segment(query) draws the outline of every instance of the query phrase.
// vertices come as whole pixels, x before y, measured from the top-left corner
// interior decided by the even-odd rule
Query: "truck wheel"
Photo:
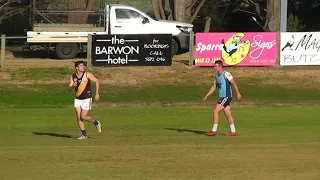
[[[56,54],[59,59],[70,59],[74,58],[77,54],[78,52],[78,48],[77,44],[73,43],[61,43],[57,44],[55,48]]]
[[[175,39],[172,39],[172,57],[176,55],[178,52],[179,47],[178,44]]]

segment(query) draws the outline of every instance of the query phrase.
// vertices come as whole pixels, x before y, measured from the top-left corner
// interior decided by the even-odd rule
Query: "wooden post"
[[[6,44],[5,46],[6,40],[6,36],[5,35],[1,35],[1,67],[2,69],[5,65],[5,48]]]
[[[189,48],[189,67],[192,67],[193,66],[194,56],[194,33],[192,30],[190,33]]]
[[[88,35],[87,50],[87,67],[91,69],[92,67],[92,63],[91,65],[92,61],[92,34],[90,34]]]
[[[279,67],[280,67],[280,61],[281,55],[280,57],[281,50],[280,45],[281,47],[281,32],[277,32],[277,51],[276,62],[276,66]]]

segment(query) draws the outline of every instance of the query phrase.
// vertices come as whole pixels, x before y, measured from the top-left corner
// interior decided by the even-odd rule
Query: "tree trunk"
[[[178,21],[178,12],[179,10],[178,9],[180,0],[172,0],[174,3],[174,11],[175,21]]]
[[[168,19],[169,20],[174,20],[174,9],[172,5],[173,5],[172,1],[173,3],[173,0],[166,0],[166,5],[168,6],[169,14],[170,12]]]
[[[177,19],[175,20],[182,22],[186,22],[186,6],[187,8],[186,4],[186,0],[177,0],[178,4],[177,11]]]
[[[280,0],[267,0],[267,25],[266,30],[273,31],[280,31],[280,6],[281,4]]]
[[[94,10],[94,5],[95,7],[96,0],[88,0],[87,4],[86,11],[90,11]],[[88,22],[88,19],[89,13],[83,14],[84,18],[83,16],[83,22]]]
[[[184,20],[184,15],[185,13],[184,8],[185,0],[175,0],[176,17],[176,21],[178,21],[183,22]]]
[[[158,0],[159,7],[161,18],[162,19],[164,19],[165,21],[166,17],[165,14],[162,0]]]
[[[206,17],[205,28],[204,27],[204,32],[210,32],[212,17],[211,15],[210,15]]]
[[[161,19],[161,16],[159,10],[159,1],[157,0],[152,0],[152,5],[154,14],[156,19],[159,20]]]
[[[185,21],[188,22],[189,22],[192,15],[193,1],[195,0],[185,0],[186,5],[185,8],[185,14],[186,16]]]

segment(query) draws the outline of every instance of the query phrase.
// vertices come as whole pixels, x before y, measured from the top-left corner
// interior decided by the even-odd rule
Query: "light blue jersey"
[[[219,98],[229,97],[232,98],[232,89],[230,81],[226,78],[225,74],[228,73],[225,69],[221,74],[217,73],[216,78],[216,86],[218,87],[219,93]]]

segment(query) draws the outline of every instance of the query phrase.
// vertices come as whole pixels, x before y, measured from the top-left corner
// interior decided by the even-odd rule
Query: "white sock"
[[[212,131],[216,132],[218,127],[218,124],[214,124],[212,130]]]
[[[232,124],[230,125],[230,129],[232,133],[236,132],[235,126],[236,125]]]

